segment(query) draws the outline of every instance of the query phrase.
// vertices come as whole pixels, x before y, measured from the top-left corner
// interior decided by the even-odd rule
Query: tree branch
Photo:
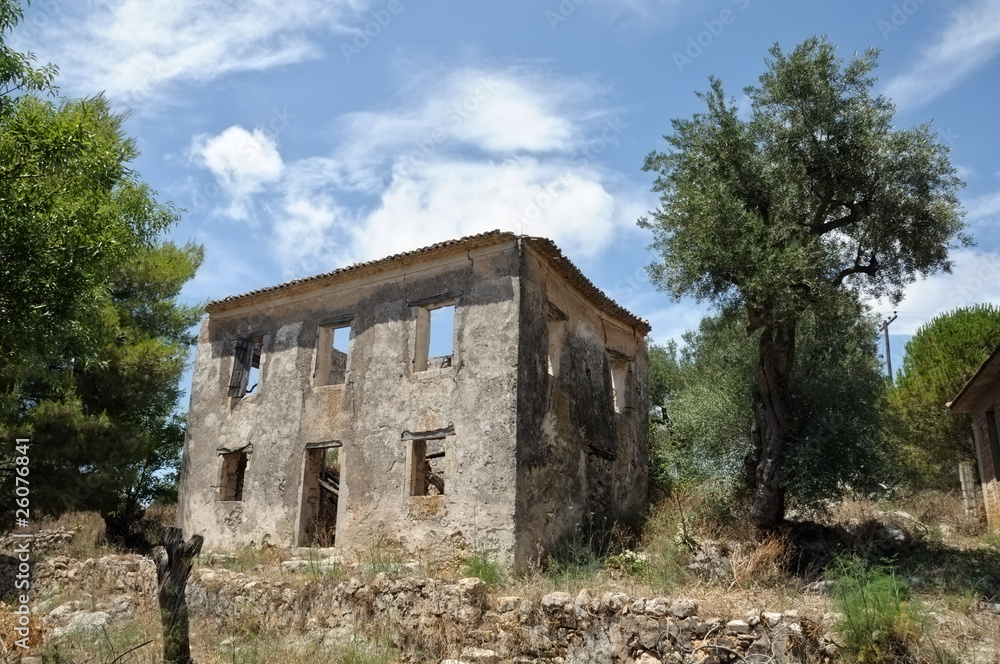
[[[848,208],[852,211],[845,216],[826,222],[815,221],[810,227],[814,235],[821,235],[861,221],[868,215],[867,205],[854,202],[832,201],[831,199],[830,204]],[[816,218],[820,217],[818,209]]]
[[[867,265],[861,265],[861,252],[859,246],[859,252],[852,267],[846,268],[837,273],[833,281],[834,287],[839,287],[847,277],[856,274],[866,274],[870,276],[875,275],[881,266],[873,249],[869,256]]]

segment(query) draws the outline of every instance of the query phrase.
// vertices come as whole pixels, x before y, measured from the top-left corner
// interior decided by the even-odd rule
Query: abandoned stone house
[[[446,559],[480,547],[518,566],[532,562],[592,518],[602,526],[639,517],[647,495],[647,323],[620,307],[592,284],[549,240],[493,231],[211,302],[199,334],[181,475],[179,521],[186,537],[201,533],[208,547],[223,550],[246,544],[317,545],[362,552],[389,541],[411,554]]]
[[[1000,346],[998,346],[981,366],[953,400],[947,404],[951,412],[971,414],[978,467],[989,529],[1000,531],[1000,432],[1000,424],[996,415],[1000,407]]]

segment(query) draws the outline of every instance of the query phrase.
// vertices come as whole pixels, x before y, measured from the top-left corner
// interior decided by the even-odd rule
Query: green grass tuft
[[[836,608],[843,616],[836,627],[844,639],[845,648],[860,664],[877,664],[916,661],[917,646],[924,629],[924,621],[917,601],[911,597],[909,585],[894,574],[892,568],[880,565],[871,565],[856,557],[839,558],[828,575],[834,580],[833,593]]]
[[[462,566],[462,572],[465,576],[478,578],[492,588],[502,587],[506,582],[505,568],[499,563],[491,552],[484,550],[476,550],[472,555],[465,559]]]

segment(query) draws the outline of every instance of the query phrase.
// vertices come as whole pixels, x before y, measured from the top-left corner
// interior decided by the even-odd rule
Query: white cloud
[[[984,222],[995,221],[1000,215],[1000,191],[995,193],[982,196],[974,199],[967,203],[966,207],[967,211],[967,221],[973,224]]]
[[[263,70],[316,56],[320,51],[307,35],[318,30],[345,30],[343,18],[367,6],[367,0],[300,0],[288,4],[274,0],[112,0],[104,4],[82,3],[80,8],[63,2],[38,10],[49,13],[43,28],[33,31],[31,21],[15,35],[20,40],[31,39],[30,46],[42,59],[60,63],[60,83],[83,95],[103,89],[113,100],[133,107],[161,96],[168,85],[180,82],[204,83],[234,72]]]
[[[549,237],[579,259],[595,256],[616,239],[615,229],[633,228],[635,219],[648,208],[648,193],[618,182],[616,176],[597,165],[595,156],[615,147],[625,126],[598,102],[603,91],[591,81],[556,77],[521,66],[496,69],[465,67],[452,71],[430,68],[428,74],[408,78],[399,107],[348,114],[336,120],[340,141],[332,153],[288,163],[278,187],[283,201],[272,248],[286,275],[301,275],[360,260],[367,260],[469,234],[498,229]]]
[[[926,47],[917,61],[909,71],[890,80],[885,89],[885,94],[900,106],[913,106],[925,103],[949,91],[974,72],[994,59],[1000,50],[1000,4],[994,0],[971,0],[952,14],[950,21],[938,38]]]
[[[193,138],[190,151],[193,159],[212,172],[222,189],[230,198],[231,203],[224,213],[235,219],[247,219],[250,197],[263,189],[265,185],[276,181],[281,177],[284,167],[275,139],[261,129],[255,129],[251,132],[236,124],[216,136],[198,135]]]
[[[591,82],[547,76],[520,66],[495,70],[468,67],[449,72],[437,70],[431,85],[409,78],[399,108],[352,113],[335,119],[340,138],[332,152],[285,163],[271,134],[234,125],[216,136],[196,135],[189,150],[192,161],[210,170],[229,203],[222,213],[237,219],[247,219],[252,205],[267,206],[273,234],[268,249],[287,277],[326,271],[354,261],[368,260],[465,235],[496,229],[549,237],[577,258],[594,257],[616,239],[616,230],[634,228],[635,219],[649,208],[649,195],[597,165],[596,156],[614,148],[626,126],[597,104],[602,90]]]
[[[568,251],[585,256],[594,255],[612,239],[615,205],[613,197],[604,187],[597,174],[566,167],[557,163],[541,163],[532,157],[498,163],[483,161],[444,161],[430,164],[416,173],[397,172],[391,185],[382,196],[380,206],[369,215],[356,234],[354,246],[361,257],[370,258],[456,237],[498,228],[551,238]]]
[[[582,170],[561,162],[542,163],[532,157],[495,162],[480,160],[442,160],[429,163],[416,172],[397,167],[374,209],[354,214],[328,196],[299,190],[287,196],[283,214],[275,228],[274,254],[288,275],[303,275],[358,261],[368,260],[467,235],[498,229],[551,238],[569,253],[582,257],[594,256],[614,240],[615,230],[632,218],[626,217],[614,194],[606,188],[598,172]]]
[[[350,263],[351,239],[350,229],[352,221],[350,211],[339,205],[329,196],[320,194],[312,197],[300,196],[286,201],[276,220],[272,253],[287,275],[292,276],[326,272]]]
[[[893,326],[893,334],[912,335],[918,327],[939,314],[960,307],[989,302],[1000,305],[1000,253],[972,248],[963,248],[952,252],[954,266],[951,274],[939,273],[914,283],[905,290],[904,298],[896,307],[883,302],[873,302],[874,309],[884,313],[896,308],[900,313],[900,318]]]

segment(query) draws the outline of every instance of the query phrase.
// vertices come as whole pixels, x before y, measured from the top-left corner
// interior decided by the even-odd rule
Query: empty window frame
[[[610,351],[610,360],[612,384],[612,393],[615,413],[623,413],[629,406],[629,393],[631,385],[631,359],[615,351]]]
[[[559,375],[561,362],[561,358],[566,335],[567,317],[564,313],[549,302],[548,333],[548,374],[554,377]]]
[[[998,434],[998,423],[995,409],[989,409],[985,414],[988,442],[990,459],[992,464],[993,475],[996,480],[1000,481],[1000,434]]]
[[[314,383],[316,387],[331,385],[338,385],[346,383],[349,353],[352,334],[352,318],[345,317],[321,324],[318,332],[316,365]]]
[[[249,453],[244,451],[227,452],[221,453],[221,470],[219,499],[223,501],[242,501],[245,477]]]
[[[415,497],[445,495],[446,491],[446,481],[447,457],[444,437],[443,438],[419,439],[410,441],[409,488],[409,495]]]
[[[457,293],[450,293],[438,299],[409,303],[416,309],[415,313],[414,372],[420,372],[430,369],[451,367],[454,363],[455,351],[454,345]]]
[[[255,336],[237,340],[235,345],[234,364],[228,393],[229,397],[241,398],[249,394],[255,393],[259,385],[261,360],[264,336]]]

